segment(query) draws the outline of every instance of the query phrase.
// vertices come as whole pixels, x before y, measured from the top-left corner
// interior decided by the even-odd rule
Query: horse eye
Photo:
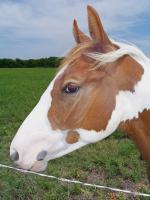
[[[67,84],[63,89],[63,93],[64,92],[68,94],[71,94],[76,93],[79,89],[80,87],[72,83]]]

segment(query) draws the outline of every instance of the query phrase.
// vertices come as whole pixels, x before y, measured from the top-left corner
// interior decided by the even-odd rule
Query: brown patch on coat
[[[82,128],[88,130],[97,130],[95,131],[105,130],[112,113],[115,107],[116,94],[121,90],[133,91],[135,84],[140,80],[143,73],[143,70],[140,64],[135,61],[129,56],[125,56],[121,58],[117,61],[101,67],[102,68],[96,69],[91,71],[95,64],[94,60],[86,56],[81,54],[79,58],[74,60],[68,67],[65,71],[55,82],[53,90],[51,94],[52,96],[52,103],[48,113],[48,117],[51,122],[53,129],[68,129],[73,130],[78,128]],[[65,94],[62,90],[66,82],[69,82],[69,80],[76,80],[79,84],[81,88],[79,92],[75,94]]]
[[[67,134],[68,134],[66,138],[66,142],[69,144],[72,144],[78,142],[78,141],[80,137],[79,133],[76,131],[71,130],[71,131],[68,132]]]

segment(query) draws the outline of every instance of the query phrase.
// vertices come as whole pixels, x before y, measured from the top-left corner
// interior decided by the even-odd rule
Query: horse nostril
[[[46,158],[47,153],[48,152],[44,150],[40,152],[37,156],[37,161],[41,161],[44,160],[45,156]]]
[[[20,160],[19,159],[19,155],[17,151],[14,152],[14,153],[10,155],[10,158],[14,161]]]

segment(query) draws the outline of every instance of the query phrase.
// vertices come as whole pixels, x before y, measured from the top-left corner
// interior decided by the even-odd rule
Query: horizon
[[[4,57],[0,57],[0,60],[6,59],[7,61],[7,59],[10,60],[8,59],[13,60],[18,60],[16,59],[24,61],[31,60],[38,60],[43,59],[56,58],[64,58],[60,56],[48,56],[50,57],[46,56],[46,57],[42,57],[34,58],[35,57],[31,58],[16,58],[18,57],[14,58]]]

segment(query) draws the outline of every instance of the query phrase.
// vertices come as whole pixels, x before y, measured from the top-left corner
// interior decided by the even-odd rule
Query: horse
[[[91,143],[95,143],[107,137],[117,130],[127,133],[130,138],[135,142],[143,158],[150,165],[150,91],[149,87],[150,83],[150,59],[144,55],[144,53],[134,45],[114,41],[108,36],[104,29],[98,13],[92,6],[87,5],[88,22],[90,37],[83,33],[79,28],[76,20],[73,21],[73,33],[76,43],[75,47],[69,52],[62,62],[56,75],[47,88],[34,108],[21,125],[10,145],[10,157],[20,168],[37,172],[45,170],[49,161],[65,155],[73,151]]]

